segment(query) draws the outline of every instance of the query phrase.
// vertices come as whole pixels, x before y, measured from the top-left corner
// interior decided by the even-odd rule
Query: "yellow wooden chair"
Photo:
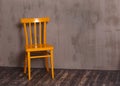
[[[50,58],[51,69],[52,79],[54,79],[54,66],[53,51],[54,47],[53,46],[46,43],[46,26],[50,19],[46,17],[47,18],[23,18],[21,19],[21,23],[22,23],[24,27],[25,39],[26,44],[25,47],[26,53],[25,58],[24,69],[24,73],[26,73],[26,68],[28,65],[28,78],[30,81],[31,77],[31,59],[41,58],[45,58],[45,66],[47,71],[49,71],[49,67],[48,58]]]

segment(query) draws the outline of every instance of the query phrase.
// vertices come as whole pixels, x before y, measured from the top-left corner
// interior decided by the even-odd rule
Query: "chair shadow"
[[[16,24],[16,26],[18,30],[18,34],[19,38],[18,38],[20,41],[19,46],[20,50],[19,48],[20,51],[17,57],[18,59],[17,58],[18,62],[17,66],[22,67],[23,67],[25,54],[24,41],[24,37],[23,32],[24,34],[23,30],[23,26],[20,22]]]
[[[16,26],[18,30],[18,32],[19,38],[18,38],[20,41],[19,45],[20,43],[19,47],[20,45],[20,50],[19,48],[20,51],[17,57],[18,59],[16,60],[18,60],[17,64],[18,62],[17,66],[22,67],[24,66],[24,62],[25,52],[25,42],[24,33],[23,29],[24,31],[23,26],[21,23],[17,23]],[[42,62],[43,67],[45,67],[44,62],[41,58],[41,61],[39,62]],[[33,62],[34,62],[34,61],[33,60]]]

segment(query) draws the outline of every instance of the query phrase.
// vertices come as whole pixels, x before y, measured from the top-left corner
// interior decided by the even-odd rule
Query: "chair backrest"
[[[50,19],[47,17],[45,18],[23,18],[21,19],[21,23],[23,23],[24,27],[24,31],[25,35],[26,45],[30,45],[29,44],[31,45],[36,44],[34,45],[41,44],[46,44],[46,27],[47,21],[48,23]]]

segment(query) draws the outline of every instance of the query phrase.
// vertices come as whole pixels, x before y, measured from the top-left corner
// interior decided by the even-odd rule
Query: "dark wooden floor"
[[[32,69],[32,78],[29,82],[27,79],[27,76],[23,74],[23,69],[21,68],[14,68],[0,67],[0,86],[120,86],[120,71],[108,71],[102,70],[104,71],[90,70],[70,70],[56,69],[55,72],[55,78],[56,79],[52,80],[49,72],[48,74],[45,70],[46,69],[36,69],[38,68]]]

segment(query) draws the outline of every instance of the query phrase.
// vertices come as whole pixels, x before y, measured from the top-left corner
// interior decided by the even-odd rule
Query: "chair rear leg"
[[[24,66],[24,73],[26,74],[27,62],[27,56],[25,54]]]
[[[51,52],[50,63],[51,63],[51,67],[52,79],[54,79],[54,63],[53,54],[53,50],[49,51]]]
[[[48,62],[48,58],[45,58],[45,66],[48,73],[49,71],[49,67]]]

